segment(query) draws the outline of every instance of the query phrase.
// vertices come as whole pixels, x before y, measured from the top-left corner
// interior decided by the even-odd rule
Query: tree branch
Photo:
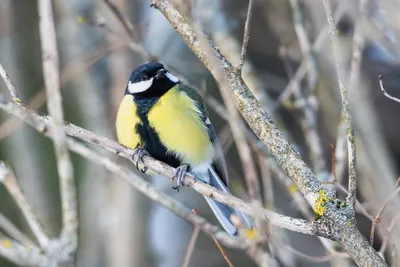
[[[342,112],[346,128],[347,144],[348,151],[349,171],[349,189],[349,193],[347,197],[351,205],[354,206],[356,197],[356,149],[354,129],[352,122],[352,116],[349,107],[348,94],[348,90],[344,82],[346,76],[344,66],[340,60],[340,49],[337,43],[338,41],[338,31],[336,27],[335,21],[332,14],[332,10],[331,5],[329,0],[323,0],[323,3],[327,18],[329,27],[329,35],[332,42],[334,58],[336,66],[337,75],[340,91],[342,103]],[[356,68],[357,52],[353,58],[353,69]],[[358,37],[357,37],[355,45],[360,45],[357,43],[362,40]]]
[[[0,239],[0,255],[17,265],[22,266],[51,266],[47,264],[50,263],[49,262],[46,256],[41,253],[43,252],[39,249],[34,247],[26,247],[15,241],[8,239]]]
[[[77,234],[78,222],[76,189],[73,171],[73,166],[71,162],[69,153],[66,142],[66,135],[63,120],[62,99],[60,91],[59,64],[58,54],[56,41],[55,28],[51,0],[40,0],[38,4],[40,36],[41,40],[43,63],[44,79],[47,95],[47,107],[52,118],[51,122],[53,126],[51,130],[56,153],[58,174],[59,173],[62,209],[62,228],[61,237],[65,237],[70,243],[72,251],[76,251],[77,241]]]
[[[241,51],[241,56],[240,61],[237,67],[236,67],[239,72],[241,72],[242,69],[245,61],[247,50],[247,48],[250,36],[250,29],[252,16],[253,0],[249,0],[247,15],[245,23],[243,41]]]
[[[18,184],[13,172],[8,168],[4,162],[0,161],[0,173],[4,175],[0,175],[0,181],[6,188],[10,194],[15,200],[18,206],[21,210],[27,222],[35,237],[39,243],[41,247],[47,247],[49,243],[49,239],[45,233],[44,229],[43,229],[41,224],[36,216],[30,207]]]
[[[237,102],[237,107],[251,128],[264,144],[269,148],[271,152],[285,171],[294,181],[305,196],[311,205],[314,205],[319,196],[319,192],[323,187],[311,171],[292,148],[286,139],[280,132],[255,98],[233,66],[229,62],[210,41],[210,46],[223,70],[230,87],[233,91]],[[161,11],[180,34],[189,47],[199,58],[206,67],[213,75],[217,75],[218,70],[213,68],[192,27],[187,21],[167,0],[153,1],[153,6]]]
[[[383,82],[383,75],[379,75],[378,79],[379,79],[380,88],[383,94],[383,95],[392,100],[398,103],[400,103],[400,99],[391,95],[388,93],[387,92],[384,87]]]
[[[257,214],[258,210],[254,210],[253,206],[234,196],[230,195],[218,190],[213,187],[195,179],[191,176],[187,175],[185,178],[185,186],[191,187],[197,192],[214,199],[224,204],[240,210],[251,216],[256,217],[261,216],[263,220],[267,220],[272,224],[297,232],[310,235],[314,235],[327,236],[323,230],[320,232],[318,227],[301,219],[297,219],[272,212],[264,209],[261,214]],[[128,148],[116,142],[101,136],[96,135],[88,130],[79,127],[70,123],[65,123],[65,127],[67,134],[71,136],[93,144],[103,148],[115,154],[123,157],[135,163],[137,155],[133,158],[134,150]],[[51,129],[50,117],[38,114],[30,110],[25,107],[21,107],[6,99],[4,95],[0,93],[0,108],[9,113],[23,120],[40,132],[50,137]],[[154,191],[149,190],[149,184],[129,171],[124,169],[124,171],[119,173],[125,177],[130,183],[147,196],[151,198],[160,194],[158,191]],[[166,164],[146,155],[143,159],[144,165],[150,168],[156,172],[170,178],[174,176],[174,169]],[[106,166],[109,170],[116,172],[116,169],[123,168],[108,159],[98,156],[97,160],[101,160],[101,164]],[[83,151],[82,144],[78,152],[74,146],[74,151],[85,156],[84,153],[94,153],[87,149]],[[181,210],[178,215],[185,218],[190,217],[188,214],[193,214],[189,209],[183,213]],[[176,201],[174,202],[169,202],[169,206],[173,208],[177,206],[181,207],[180,203]],[[92,158],[88,159],[96,162]],[[160,202],[159,198],[155,201]]]
[[[17,103],[22,103],[22,101],[19,97],[13,84],[8,74],[4,68],[2,64],[0,64],[0,74],[4,81],[9,91],[13,101]]]
[[[395,185],[395,189],[392,194],[388,196],[388,197],[382,205],[377,214],[373,219],[370,233],[370,242],[372,246],[374,242],[374,238],[375,230],[376,226],[379,222],[384,211],[386,207],[389,202],[394,196],[400,192],[400,187],[398,187],[400,183],[400,177],[399,177],[396,182]]]
[[[25,244],[29,246],[35,246],[34,242],[18,229],[4,214],[0,213],[0,229],[8,235],[13,239],[20,243]]]
[[[333,198],[333,192],[324,189],[310,169],[292,148],[286,139],[277,128],[243,81],[239,74],[231,64],[210,41],[210,46],[235,96],[237,105],[239,110],[253,131],[267,147],[286,173],[297,186],[315,210],[322,208],[322,218],[316,223],[332,234],[331,237],[342,245],[357,264],[364,266],[372,265],[377,266],[387,266],[382,259],[361,234],[357,228],[354,213],[352,205],[342,206],[338,209]],[[151,5],[158,9],[178,32],[188,46],[198,57],[209,71],[217,78],[219,70],[214,69],[208,56],[201,44],[192,26],[167,0],[153,0]],[[326,202],[321,201],[326,198],[333,200]]]

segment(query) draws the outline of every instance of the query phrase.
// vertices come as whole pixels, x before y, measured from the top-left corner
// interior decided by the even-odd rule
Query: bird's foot
[[[143,173],[147,173],[145,172],[149,169],[145,166],[143,168],[139,168],[139,162],[140,160],[143,164],[144,163],[143,158],[145,156],[149,156],[149,153],[145,150],[141,148],[136,148],[132,156],[132,160],[134,160],[135,165],[137,169]],[[135,156],[137,156],[136,159],[135,161]]]
[[[182,165],[177,168],[176,167],[175,173],[173,177],[173,179],[176,178],[177,180],[177,185],[172,187],[174,189],[178,191],[179,193],[179,189],[182,185],[183,187],[183,181],[186,174],[189,168],[189,165],[183,164],[185,165]]]

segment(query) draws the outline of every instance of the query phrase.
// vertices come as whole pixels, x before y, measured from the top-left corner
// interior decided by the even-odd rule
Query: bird
[[[139,159],[143,161],[144,155],[148,155],[175,168],[176,185],[172,188],[179,190],[183,183],[184,176],[189,172],[194,178],[225,192],[231,194],[228,188],[228,174],[224,155],[215,130],[209,118],[204,102],[195,89],[182,82],[159,62],[151,62],[136,67],[131,73],[122,99],[119,106],[116,118],[116,131],[118,142],[130,148],[135,149],[136,159],[136,166],[139,170]],[[231,220],[233,215],[240,219],[240,228],[253,229],[254,225],[251,219],[241,211],[225,205],[211,198],[203,196],[224,229],[230,236],[235,237],[239,235],[238,223]],[[142,168],[143,172],[147,172],[147,168]]]

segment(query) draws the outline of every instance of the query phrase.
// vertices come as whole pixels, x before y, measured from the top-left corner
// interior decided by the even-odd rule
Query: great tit
[[[137,67],[131,74],[121,103],[116,117],[116,130],[118,141],[125,146],[138,149],[140,158],[147,153],[156,159],[176,168],[177,185],[174,189],[178,189],[182,184],[183,177],[188,172],[198,179],[225,192],[230,193],[227,187],[228,181],[227,169],[223,153],[201,97],[194,89],[183,83],[160,63],[152,62]],[[205,196],[206,201],[227,233],[235,237],[238,233],[238,229],[231,221],[232,215],[236,215],[241,221],[242,226],[249,229],[254,227],[251,219],[242,212],[234,209]]]

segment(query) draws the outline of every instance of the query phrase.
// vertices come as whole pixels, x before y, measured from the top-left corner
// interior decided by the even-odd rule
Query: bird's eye
[[[141,81],[144,81],[148,80],[148,76],[147,75],[143,75],[141,78]]]

